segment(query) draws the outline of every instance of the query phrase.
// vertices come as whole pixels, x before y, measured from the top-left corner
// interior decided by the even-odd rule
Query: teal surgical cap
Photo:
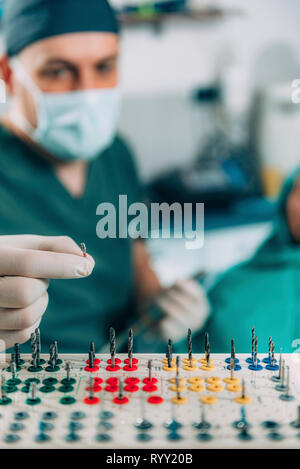
[[[109,32],[119,34],[119,26],[114,12],[112,8],[106,0],[6,0],[4,11],[4,35],[6,47],[6,52],[8,56],[14,56],[31,44],[40,40],[63,34],[82,32]]]

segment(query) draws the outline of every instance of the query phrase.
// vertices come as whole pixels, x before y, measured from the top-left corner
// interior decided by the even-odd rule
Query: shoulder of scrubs
[[[276,216],[273,225],[273,229],[271,234],[262,244],[258,249],[252,259],[252,263],[260,265],[268,263],[271,264],[280,261],[294,263],[294,261],[299,264],[300,258],[299,244],[293,240],[287,221],[286,214],[286,207],[287,201],[293,189],[294,185],[300,174],[300,168],[296,168],[285,181],[280,192],[277,202]]]
[[[274,225],[273,233],[259,248],[251,259],[226,271],[219,280],[209,291],[209,297],[212,307],[212,316],[209,325],[209,331],[212,336],[212,350],[219,352],[229,349],[230,339],[235,337],[237,351],[246,352],[250,350],[250,338],[252,325],[254,326],[260,341],[260,351],[267,351],[268,336],[272,336],[278,348],[283,347],[286,352],[290,351],[295,332],[300,291],[297,280],[300,263],[300,254],[299,245],[293,242],[288,227],[286,219],[286,201],[300,173],[297,169],[286,181],[282,188],[278,201],[277,215]]]

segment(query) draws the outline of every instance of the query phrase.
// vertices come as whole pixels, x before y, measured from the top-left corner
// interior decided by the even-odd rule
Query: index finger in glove
[[[0,246],[0,276],[18,276],[35,278],[66,279],[81,278],[90,275],[94,266],[94,262],[91,257],[81,257],[77,255],[30,249],[6,247]]]

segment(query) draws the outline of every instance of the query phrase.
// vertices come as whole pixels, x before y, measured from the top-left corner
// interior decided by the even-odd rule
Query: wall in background
[[[148,93],[184,89],[213,79],[224,61],[234,61],[244,67],[247,71],[252,69],[259,55],[265,48],[281,43],[287,43],[294,47],[299,59],[300,55],[300,39],[299,30],[300,2],[296,0],[232,0],[219,2],[225,6],[236,7],[244,11],[242,15],[234,15],[223,20],[208,23],[169,21],[163,28],[162,34],[156,34],[150,29],[142,28],[128,29],[123,32],[123,81],[124,89],[129,93]]]
[[[145,179],[149,179],[158,172],[172,165],[182,164],[193,159],[201,141],[202,129],[205,125],[200,110],[196,110],[189,98],[191,90],[195,87],[215,82],[221,73],[223,74],[229,105],[233,110],[244,110],[251,104],[253,88],[260,85],[267,86],[275,82],[284,81],[288,82],[299,76],[300,48],[299,20],[300,14],[300,0],[225,0],[217,2],[225,6],[241,8],[245,13],[210,23],[168,21],[159,35],[149,28],[139,27],[128,29],[123,32],[122,47],[122,85],[124,92],[124,108],[121,126],[123,133],[129,138],[136,153],[141,173]]]

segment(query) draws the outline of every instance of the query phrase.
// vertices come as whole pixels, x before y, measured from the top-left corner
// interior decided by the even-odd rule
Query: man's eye
[[[42,76],[52,78],[57,78],[65,76],[71,71],[66,68],[61,68],[57,69],[52,69],[44,70],[41,72]]]
[[[97,70],[101,73],[106,73],[112,71],[114,68],[114,64],[112,63],[102,63],[97,66]]]

